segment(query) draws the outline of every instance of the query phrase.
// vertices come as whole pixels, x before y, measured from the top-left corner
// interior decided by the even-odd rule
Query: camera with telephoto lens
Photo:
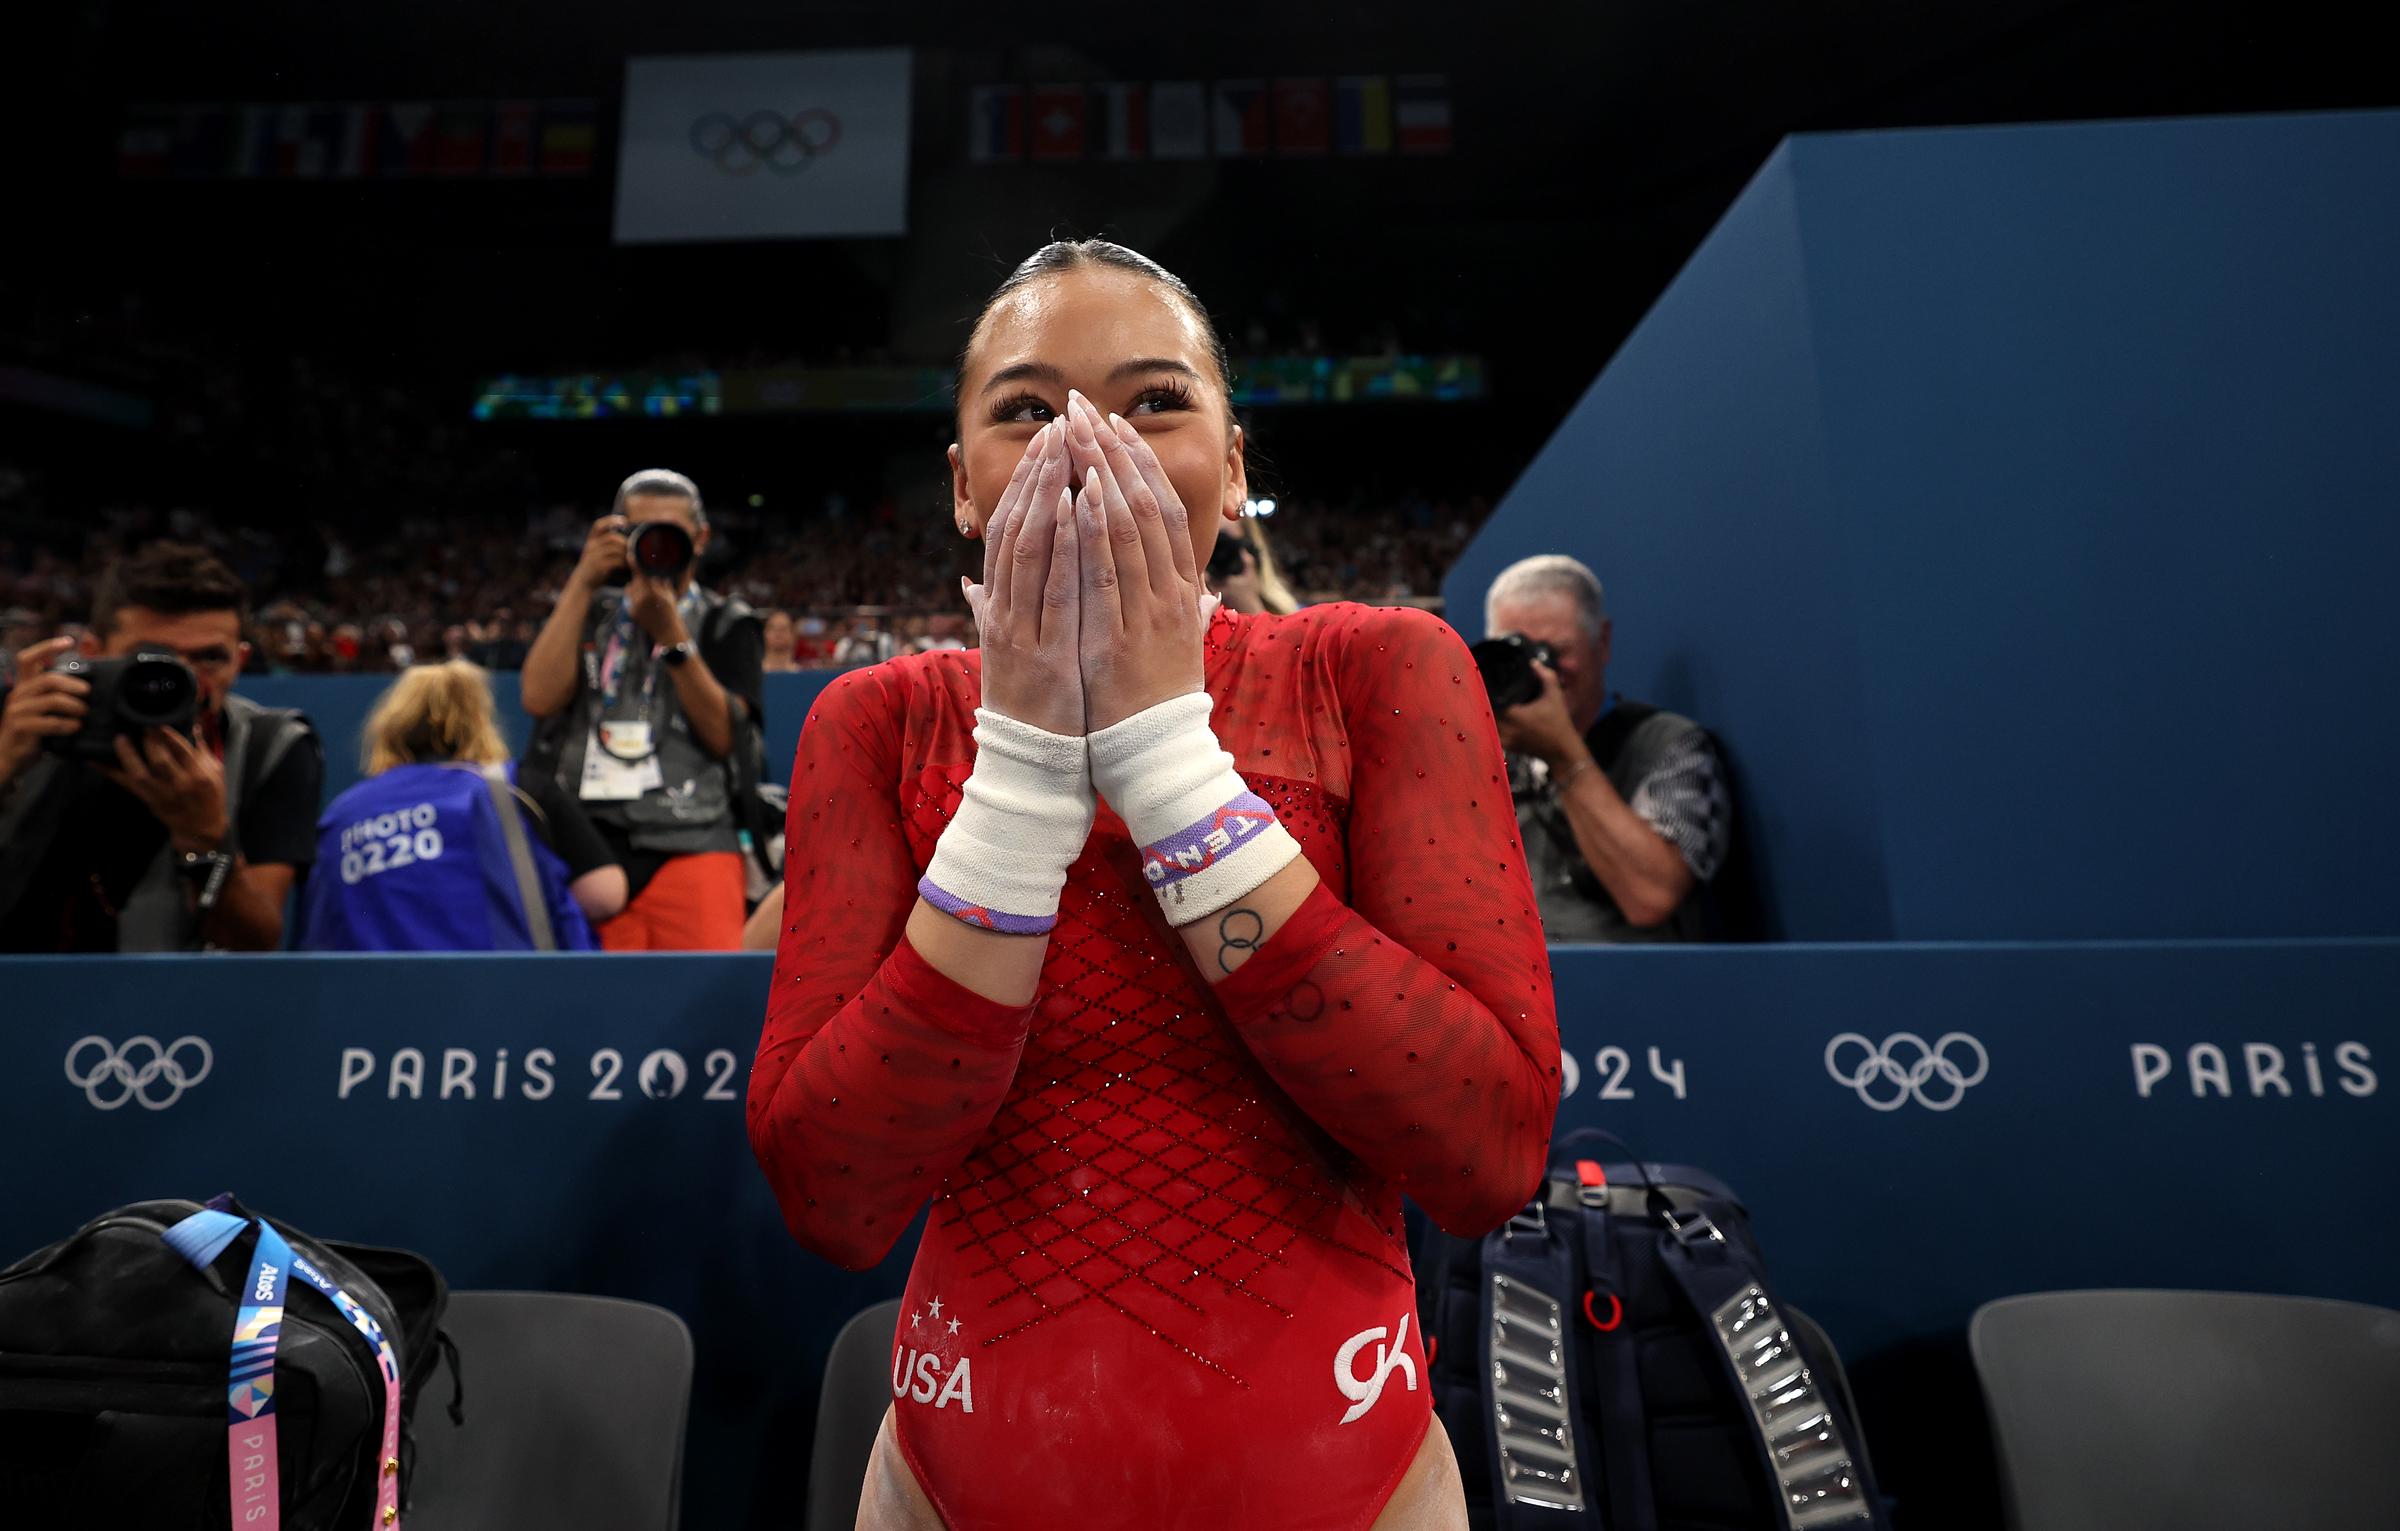
[[[127,656],[94,659],[72,654],[53,663],[52,673],[76,676],[88,683],[87,711],[81,727],[75,734],[50,736],[43,741],[48,749],[84,761],[115,763],[114,741],[119,737],[139,738],[151,728],[170,728],[190,737],[198,706],[199,687],[193,671],[174,653],[146,648]]]
[[[1539,698],[1542,690],[1540,678],[1534,668],[1534,664],[1555,665],[1555,653],[1551,646],[1515,633],[1480,640],[1469,648],[1478,668],[1495,714]]]
[[[610,572],[608,584],[627,584],[636,570],[651,577],[673,581],[679,579],[692,565],[695,555],[694,538],[682,525],[671,521],[650,521],[628,525],[626,535],[630,567]]]
[[[1212,552],[1206,568],[1207,578],[1220,584],[1242,572],[1244,554],[1249,554],[1255,560],[1255,551],[1251,543],[1237,532],[1220,536]]]

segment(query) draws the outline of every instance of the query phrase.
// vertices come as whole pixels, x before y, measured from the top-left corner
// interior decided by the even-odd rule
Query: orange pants
[[[740,852],[682,855],[669,860],[620,914],[601,925],[597,933],[604,949],[613,952],[711,950],[740,950],[745,913],[745,875]]]

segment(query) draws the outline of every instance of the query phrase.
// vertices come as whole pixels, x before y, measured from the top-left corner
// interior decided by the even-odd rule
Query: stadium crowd
[[[334,524],[271,530],[184,510],[111,509],[71,552],[42,540],[0,537],[0,647],[8,653],[46,637],[77,632],[89,614],[94,580],[123,551],[161,537],[208,546],[254,591],[253,668],[286,672],[392,672],[425,661],[467,657],[489,669],[516,670],[582,545],[590,508],[556,504],[503,531],[474,516],[415,515],[374,535]],[[945,516],[889,498],[863,506],[832,496],[814,510],[788,516],[712,505],[720,534],[706,572],[712,584],[789,620],[789,648],[769,653],[770,669],[856,663],[914,649],[957,646],[969,632],[955,594],[957,574],[970,567]],[[1268,525],[1287,583],[1304,599],[1435,605],[1442,576],[1490,507],[1481,496],[1460,501],[1411,495],[1395,504],[1286,499]],[[0,468],[0,511],[27,487],[27,475]]]

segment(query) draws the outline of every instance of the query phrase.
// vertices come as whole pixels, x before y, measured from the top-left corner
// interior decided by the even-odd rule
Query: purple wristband
[[[1036,935],[1048,933],[1056,924],[1056,915],[1030,916],[1012,914],[969,903],[940,888],[927,876],[920,879],[917,890],[926,902],[942,912],[978,928],[1014,935]]]
[[[1143,849],[1143,872],[1153,890],[1162,889],[1213,866],[1255,839],[1258,832],[1277,822],[1272,807],[1255,795],[1246,791],[1201,820]]]

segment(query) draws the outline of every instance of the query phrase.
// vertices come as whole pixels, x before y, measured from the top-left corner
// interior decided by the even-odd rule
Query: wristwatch
[[[177,873],[197,886],[197,907],[203,912],[214,909],[235,859],[221,848],[203,851],[182,851],[177,854],[176,867]]]
[[[664,649],[659,656],[661,662],[671,668],[679,668],[689,660],[695,651],[692,643],[688,639],[676,643]]]

